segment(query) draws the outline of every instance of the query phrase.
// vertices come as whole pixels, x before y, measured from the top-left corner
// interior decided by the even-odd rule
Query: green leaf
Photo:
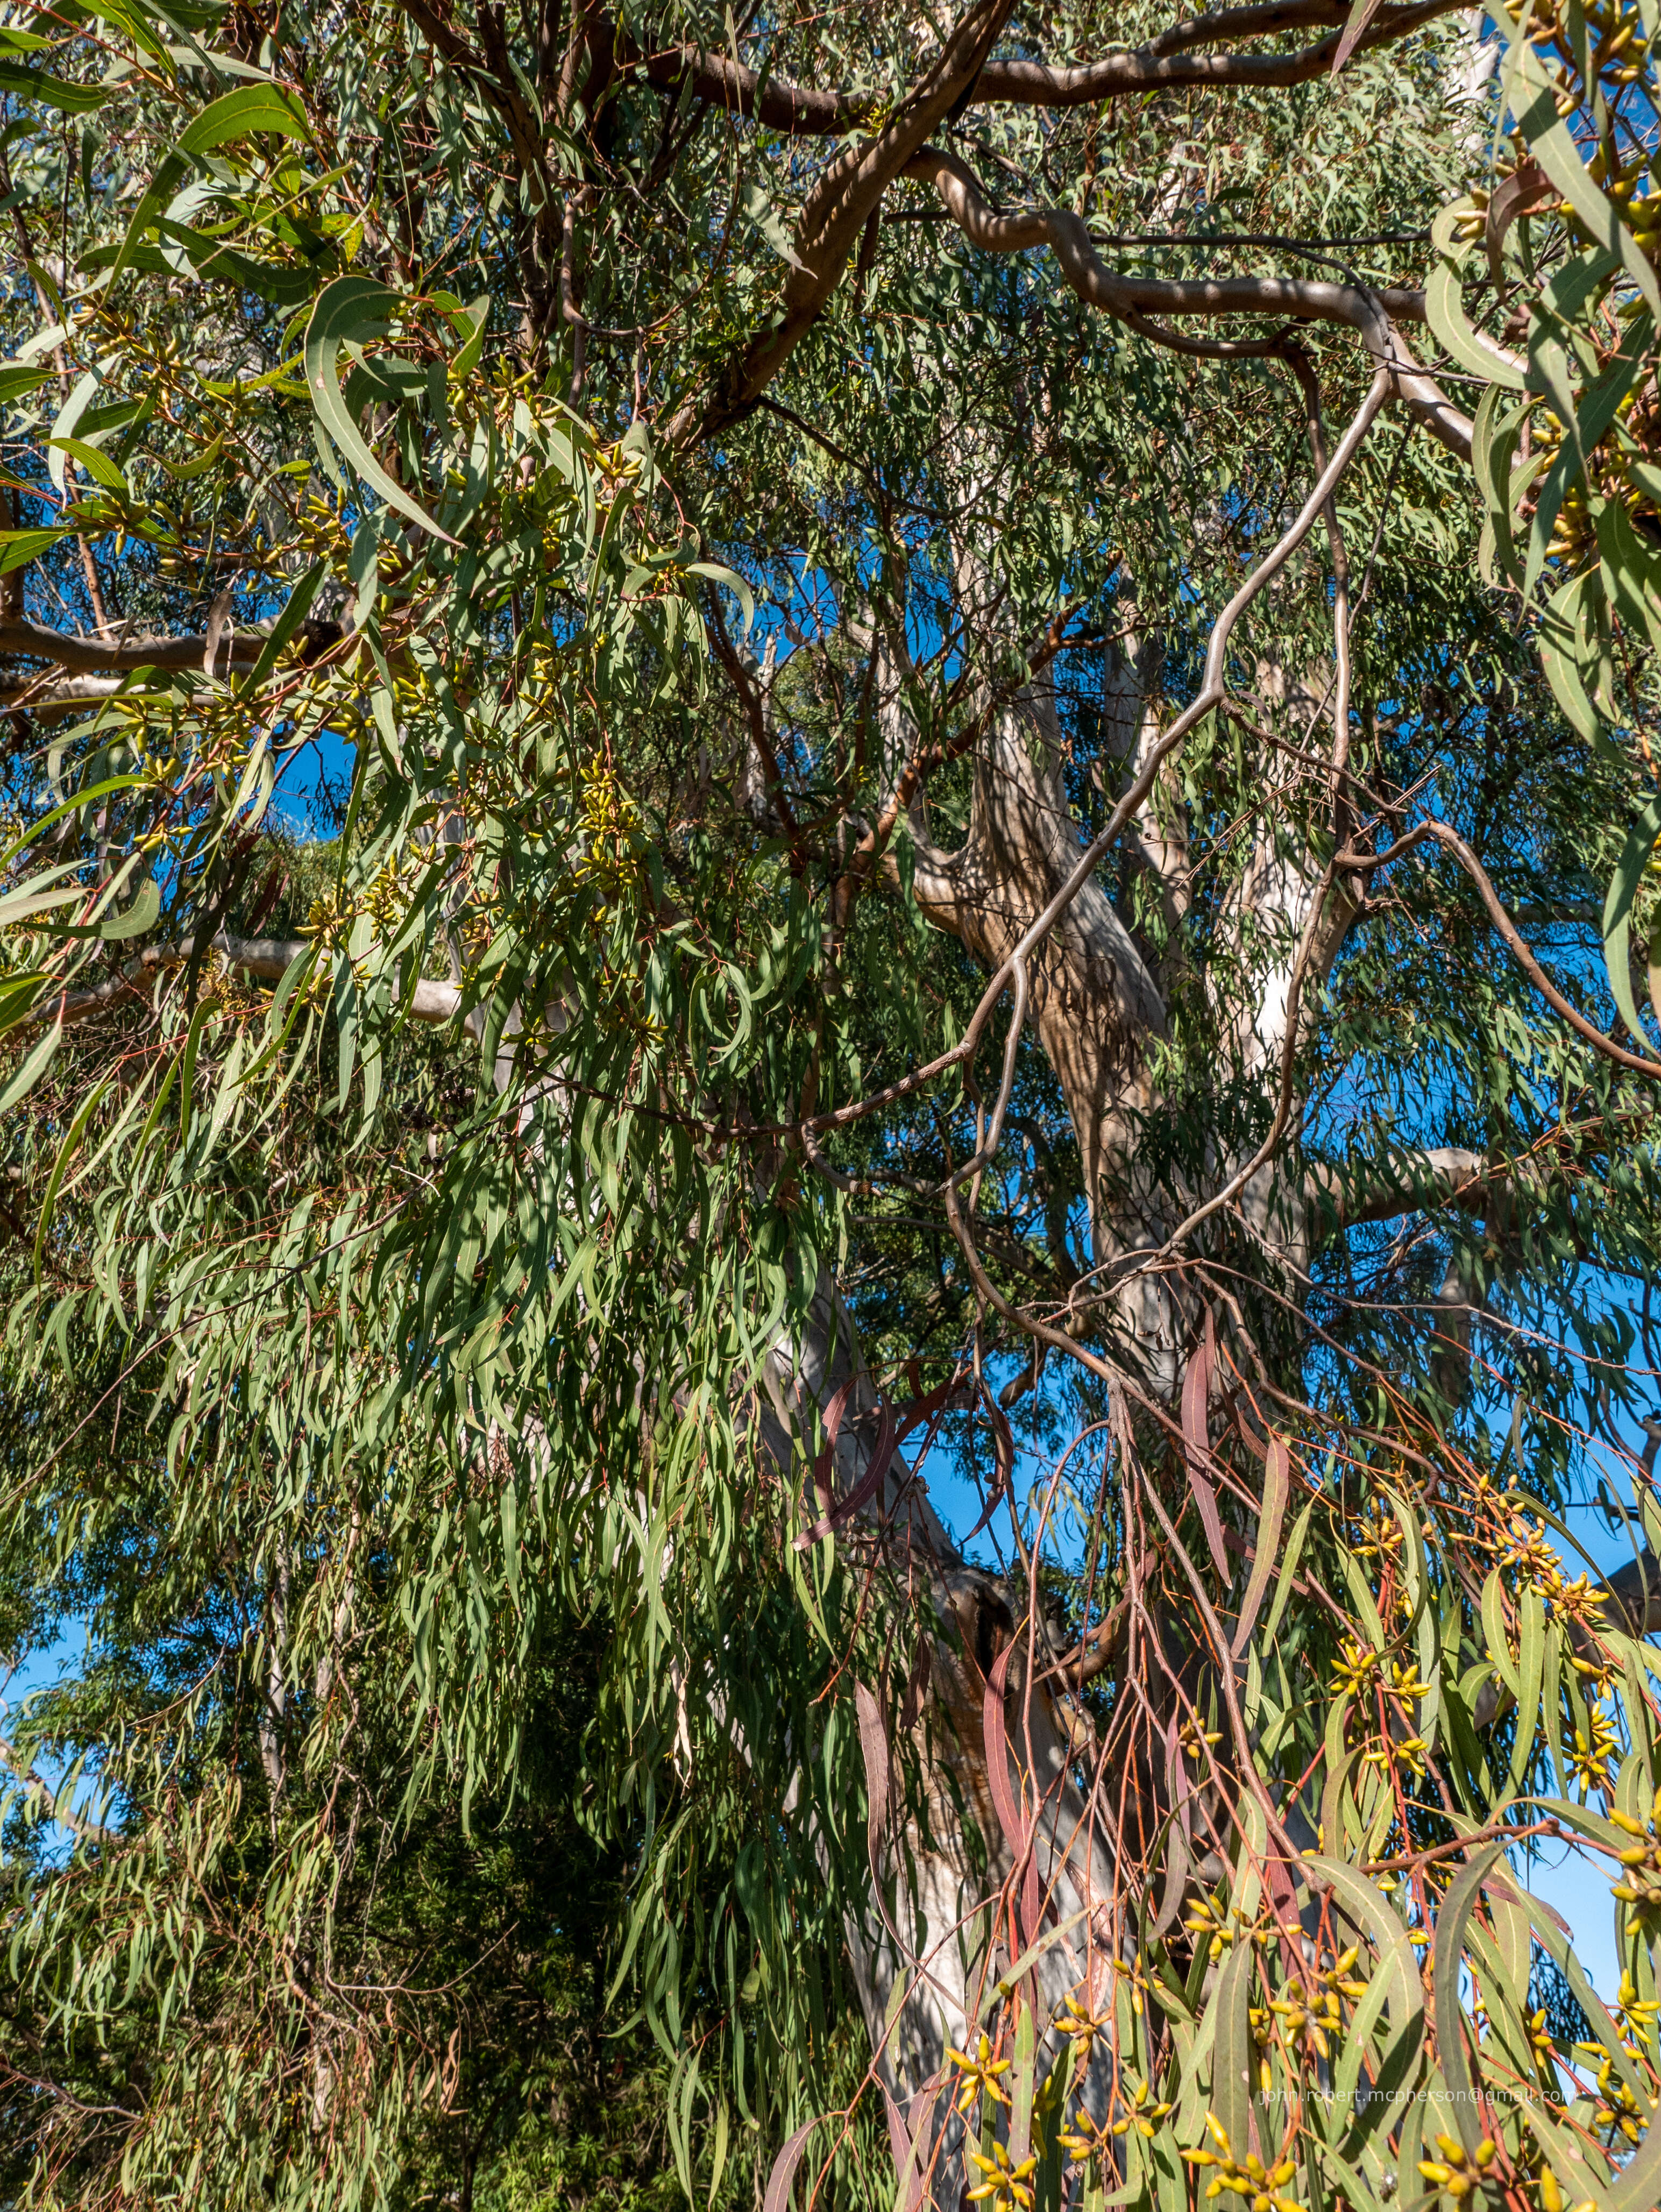
[[[1649,857],[1661,835],[1661,797],[1644,808],[1630,831],[1616,866],[1604,903],[1602,927],[1606,967],[1616,1002],[1634,1038],[1644,1048],[1649,1042],[1638,1012],[1630,986],[1628,937],[1632,907]]]
[[[45,1194],[33,1249],[33,1279],[38,1286],[41,1279],[45,1241],[64,1175],[81,1141],[89,1119],[115,1080],[112,1074],[94,1087],[78,1109],[59,1146]]]
[[[131,905],[124,913],[106,920],[101,926],[101,936],[107,940],[125,940],[142,933],[153,926],[160,912],[161,900],[160,889],[154,878],[149,878],[141,886]]]
[[[1574,728],[1591,744],[1607,746],[1606,717],[1599,709],[1597,696],[1606,699],[1612,672],[1607,664],[1607,613],[1600,571],[1593,568],[1573,579],[1554,596],[1542,617],[1538,641],[1542,666],[1559,704]],[[1591,607],[1596,607],[1596,619],[1590,618]]]
[[[107,489],[127,495],[129,488],[120,470],[106,457],[84,441],[66,435],[48,438],[47,446],[68,455],[77,462],[95,482]]]
[[[23,398],[36,390],[47,380],[51,371],[46,368],[18,363],[0,363],[0,403],[8,403]]]
[[[257,692],[272,672],[282,651],[293,637],[306,615],[327,571],[320,561],[309,568],[296,584],[246,678],[239,681],[237,690],[248,696]]]
[[[50,890],[45,887],[78,870],[82,863],[72,860],[42,872],[13,890],[0,896],[0,926],[15,927],[38,914],[87,896],[84,887],[77,882]]]
[[[0,575],[24,567],[76,532],[69,527],[50,528],[0,531]]]
[[[471,376],[481,359],[492,305],[489,294],[484,294],[465,308],[451,311],[451,321],[464,336],[464,343],[448,366],[450,377],[458,380]]]
[[[61,1017],[31,1050],[0,1091],[0,1115],[6,1113],[25,1098],[45,1073],[57,1053],[63,1035]]]
[[[154,179],[136,208],[119,252],[112,266],[108,282],[112,287],[130,264],[146,232],[158,222],[197,159],[238,141],[262,133],[300,139],[310,134],[303,114],[293,96],[268,83],[240,87],[210,104],[185,129],[175,149],[159,164]]]
[[[755,226],[773,252],[796,270],[806,272],[806,265],[796,252],[791,232],[761,184],[753,179],[745,185],[740,197],[740,204],[749,221]]]
[[[361,344],[385,332],[391,317],[403,306],[398,295],[373,279],[349,275],[335,279],[318,297],[307,325],[304,347],[307,386],[316,412],[350,465],[393,507],[433,534],[452,544],[456,542],[385,471],[363,439],[341,389],[336,364],[343,343]]]
[[[87,113],[101,106],[111,96],[115,88],[106,84],[85,85],[68,82],[27,66],[0,61],[0,91],[26,100],[39,100],[65,114]]]
[[[1419,1967],[1402,1922],[1383,1894],[1355,1869],[1328,1855],[1310,1855],[1306,1861],[1311,1881],[1332,1889],[1354,1923],[1370,1931],[1379,1960],[1373,1978],[1379,1984],[1379,2003],[1388,2010],[1389,2030],[1380,2046],[1373,2077],[1378,2118],[1389,2115],[1388,2094],[1407,2081],[1420,2057],[1422,2041],[1424,2001]]]
[[[1259,1640],[1264,1649],[1273,1648],[1277,1629],[1292,1592],[1293,1583],[1318,1498],[1311,1497],[1294,1522],[1270,1612]]]
[[[1526,386],[1523,367],[1480,333],[1464,313],[1462,302],[1458,248],[1452,237],[1452,227],[1469,210],[1470,204],[1464,200],[1443,210],[1433,227],[1432,243],[1438,257],[1427,277],[1425,290],[1426,316],[1440,343],[1465,369],[1494,386],[1519,392]]]
[[[0,870],[4,868],[33,842],[64,817],[115,791],[130,788],[143,782],[143,778],[134,775],[124,775],[105,779],[65,800],[29,824],[21,835],[0,856]]]
[[[1453,2092],[1454,2119],[1468,2157],[1474,2159],[1483,2136],[1471,2083],[1464,2039],[1464,2017],[1460,2001],[1460,1983],[1464,1963],[1464,1932],[1489,1869],[1502,1855],[1503,1845],[1489,1845],[1462,1869],[1451,1886],[1437,1913],[1434,1931],[1433,1985],[1437,2045],[1443,2070]]]
[[[1591,503],[1607,591],[1613,605],[1637,635],[1661,651],[1661,556],[1641,538],[1619,499],[1603,499]]]
[[[1242,1941],[1234,1946],[1220,1973],[1210,2008],[1215,2021],[1212,2096],[1212,2106],[1238,2153],[1250,2141],[1252,2110],[1252,2076],[1253,2053],[1249,2014],[1256,1954],[1251,1943]]]

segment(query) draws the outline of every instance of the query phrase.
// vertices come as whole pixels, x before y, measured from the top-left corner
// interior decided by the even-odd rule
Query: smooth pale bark
[[[949,2047],[963,2048],[994,1985],[1034,1930],[996,1907],[1006,1888],[1052,1928],[1067,1927],[1034,1966],[1043,2008],[1053,2014],[1067,1993],[1106,2000],[1111,1981],[1112,1851],[1076,1773],[1076,1718],[1036,1681],[1050,1658],[1040,1626],[1015,1620],[1007,1593],[995,1578],[967,1564],[934,1512],[915,1473],[896,1452],[870,1515],[856,1517],[837,1538],[864,1564],[879,1563],[940,1625],[929,1634],[912,1745],[925,1784],[922,1808],[896,1820],[897,1792],[874,1844],[875,1876],[870,1911],[848,1929],[848,1948],[881,2081],[902,2112],[941,2075]],[[805,1327],[770,1356],[759,1418],[774,1463],[788,1469],[806,1413],[840,1400],[845,1409],[836,1442],[836,1482],[846,1497],[869,1468],[881,1423],[880,1396],[858,1352],[851,1319],[833,1279],[822,1276]],[[987,1680],[1004,1662],[1004,1817],[1000,1817],[987,1735]],[[1099,2110],[1106,2083],[1091,2075],[1086,2100]],[[1007,1821],[1010,1807],[1027,1847],[1018,1853]],[[893,1907],[882,1893],[892,1876]]]

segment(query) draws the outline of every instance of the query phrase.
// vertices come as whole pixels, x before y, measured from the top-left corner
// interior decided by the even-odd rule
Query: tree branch
[[[1368,855],[1349,852],[1343,856],[1346,866],[1367,873],[1392,861],[1424,840],[1434,840],[1451,852],[1470,878],[1494,927],[1527,979],[1578,1035],[1616,1064],[1653,1079],[1661,1079],[1661,1059],[1627,1052],[1587,1018],[1554,986],[1519,931],[1471,847],[1448,825],[1434,820],[1419,823],[1381,854]]]
[[[1344,1170],[1322,1162],[1311,1164],[1306,1179],[1331,1210],[1333,1234],[1349,1227],[1440,1206],[1456,1206],[1484,1214],[1494,1199],[1509,1186],[1516,1170],[1514,1162],[1491,1163],[1484,1154],[1465,1147],[1434,1147],[1400,1155],[1387,1171],[1360,1188]]]
[[[42,659],[66,669],[91,674],[127,672],[148,666],[166,669],[203,668],[210,642],[208,634],[189,634],[180,636],[154,635],[112,644],[73,636],[21,618],[0,618],[0,653]],[[252,628],[218,640],[218,665],[252,666],[267,641],[263,635]]]
[[[1288,87],[1318,77],[1329,70],[1342,35],[1341,29],[1290,56],[1185,55],[1181,49],[1234,39],[1261,36],[1324,21],[1341,24],[1349,10],[1337,0],[1306,0],[1306,4],[1250,6],[1188,18],[1140,49],[1064,70],[1023,58],[989,62],[974,94],[976,102],[1067,108],[1140,91],[1184,86]],[[1417,0],[1417,4],[1385,7],[1354,50],[1359,52],[1400,39],[1422,25],[1465,5],[1465,0]]]
[[[1078,298],[1159,343],[1192,350],[1209,348],[1150,323],[1149,315],[1261,315],[1329,323],[1355,329],[1415,416],[1459,458],[1469,459],[1472,428],[1413,357],[1394,327],[1391,314],[1423,319],[1423,295],[1403,290],[1385,295],[1326,280],[1273,276],[1244,276],[1181,280],[1126,276],[1101,261],[1082,218],[1065,208],[1037,209],[1005,216],[993,213],[971,170],[956,155],[931,145],[907,162],[905,179],[932,186],[969,242],[985,251],[1008,253],[1051,247]],[[1278,350],[1280,340],[1246,343],[1252,351]]]
[[[1197,85],[1289,86],[1318,77],[1329,68],[1349,10],[1344,0],[1265,0],[1265,3],[1215,11],[1182,19],[1140,48],[1064,69],[1021,56],[987,60],[968,97],[969,106],[1013,106],[1064,109],[1155,88]],[[838,136],[856,127],[870,115],[873,103],[868,96],[792,83],[689,43],[647,52],[619,27],[613,30],[619,70],[642,69],[652,85],[668,93],[689,86],[695,98],[791,137]],[[1415,0],[1415,3],[1387,7],[1375,19],[1355,51],[1384,46],[1465,4],[1465,0]],[[1335,26],[1330,36],[1294,54],[1253,57],[1191,54],[1199,46],[1272,36],[1322,24]],[[424,23],[433,11],[418,4],[411,9]]]
[[[119,972],[95,987],[76,993],[62,992],[41,1002],[28,1018],[35,1023],[58,1018],[65,1028],[97,1014],[127,996],[144,996],[144,985],[161,970],[190,963],[195,951],[195,940],[186,936],[170,945],[152,945],[125,963]],[[232,967],[266,981],[276,982],[310,945],[310,940],[244,940],[221,930],[210,939],[210,946]],[[412,1019],[434,1024],[447,1023],[460,1011],[464,994],[460,986],[422,979],[416,983],[409,1012]]]
[[[908,94],[898,102],[882,129],[832,161],[806,201],[793,241],[794,263],[785,281],[779,310],[767,326],[734,353],[703,398],[690,400],[678,410],[665,433],[671,446],[717,434],[746,416],[819,316],[882,193],[924,146],[932,131],[971,93],[1013,7],[1013,0],[975,0]]]

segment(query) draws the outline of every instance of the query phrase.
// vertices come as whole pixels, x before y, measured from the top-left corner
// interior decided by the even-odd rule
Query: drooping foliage
[[[18,12],[2,27],[5,1640],[62,1676],[7,1719],[8,2195],[19,2203],[894,2201],[1180,2204],[1215,2183],[1263,2211],[1474,2197],[1539,2212],[1653,2202],[1660,1873],[1647,1568],[1609,1594],[1579,1579],[1569,1510],[1606,1469],[1640,1550],[1661,1535],[1646,1462],[1656,1054],[1633,1001],[1628,940],[1649,925],[1629,823],[1654,804],[1646,471],[1657,466],[1649,232],[1591,207],[1589,87],[1636,68],[1636,140],[1649,24],[1629,12],[1559,27],[1580,72],[1561,120],[1525,97],[1555,34],[1500,25],[1507,61],[1486,91],[1466,28],[1431,9],[1313,5],[1180,35],[1149,11],[850,9],[801,16],[150,4]],[[1034,678],[1053,686],[1055,773],[1161,1018],[1125,1065],[1131,1106],[1106,1166],[1054,1048],[1009,994],[973,1060],[909,1079],[961,1042],[1006,939],[952,921],[931,855],[970,839],[1006,771],[988,747]],[[1012,1548],[972,1723],[930,1694],[945,1588],[885,1540],[883,1471],[834,1502],[845,1410],[805,1355],[826,1312]],[[1034,1830],[1009,1802],[1000,1692],[1041,1633],[1087,1792],[1147,1787],[1146,1828],[1053,2018],[1022,1953],[1071,1941],[1030,1887]],[[1459,370],[1494,374],[1468,251],[1530,319],[1529,362],[1482,403],[1473,474],[1404,405],[1357,444],[1324,519],[1255,592],[1210,697],[1219,613],[1258,573],[1361,410],[1359,298],[1418,317]],[[987,1893],[967,1915],[976,1999],[932,2102],[886,2126],[860,1962],[885,1926],[919,1945],[906,1868],[951,1835]],[[1571,1833],[1619,1875],[1613,2016],[1526,1887],[1525,1845]],[[1237,352],[1195,356],[1198,289],[1095,296],[982,204],[1064,213],[1127,283],[1219,276]],[[1568,212],[1492,166],[1508,103]],[[1192,724],[1127,827],[1139,731]],[[1009,1110],[972,1202],[958,1190],[1006,1052]],[[1164,1302],[1151,1346],[1112,1302],[1126,1281]],[[1019,73],[1124,64],[1065,99]]]

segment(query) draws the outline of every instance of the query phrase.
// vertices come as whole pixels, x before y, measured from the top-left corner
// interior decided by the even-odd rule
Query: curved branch
[[[83,992],[62,992],[41,1002],[28,1018],[36,1023],[56,1018],[67,1027],[95,1015],[126,997],[144,995],[144,985],[163,969],[187,964],[193,956],[196,940],[187,936],[172,944],[150,946],[125,963],[118,973]],[[244,940],[221,930],[209,942],[232,968],[269,981],[279,981],[294,961],[310,948],[310,940]],[[416,983],[409,1012],[412,1019],[439,1025],[451,1020],[461,1009],[464,994],[460,986],[421,979]]]
[[[991,59],[982,70],[967,104],[1065,109],[1154,88],[1196,85],[1290,86],[1318,77],[1331,66],[1349,11],[1347,0],[1260,0],[1260,3],[1204,13],[1180,20],[1137,50],[1109,54],[1092,62],[1063,69],[1022,57]],[[640,69],[655,88],[671,93],[685,88],[713,106],[791,137],[837,136],[855,128],[869,117],[876,102],[869,96],[793,83],[690,43],[646,52],[620,27],[612,31],[619,70]],[[1464,5],[1466,0],[1415,0],[1381,9],[1355,51],[1386,45]],[[1194,55],[1190,50],[1201,46],[1273,36],[1317,25],[1334,26],[1330,35],[1292,55]]]
[[[0,653],[38,658],[70,670],[90,674],[129,672],[145,667],[165,669],[203,669],[212,641],[217,644],[216,665],[252,665],[264,648],[266,637],[250,629],[211,641],[208,634],[149,636],[113,644],[69,635],[22,618],[0,619]]]
[[[1292,55],[1252,56],[1183,54],[1182,48],[1239,38],[1258,36],[1324,21],[1341,24],[1349,11],[1341,1],[1309,0],[1309,4],[1250,6],[1191,17],[1136,52],[1112,55],[1066,70],[1021,59],[989,62],[975,93],[975,101],[1058,108],[1088,105],[1102,99],[1151,89],[1192,86],[1289,87],[1317,77],[1329,70],[1343,34],[1341,29]],[[1465,4],[1465,0],[1416,0],[1416,3],[1384,8],[1354,51],[1360,52],[1394,41]]]
[[[821,313],[882,195],[926,142],[931,131],[970,95],[1012,10],[1014,0],[973,0],[911,91],[898,102],[882,129],[832,160],[808,197],[793,239],[794,262],[785,281],[778,313],[730,358],[710,388],[679,409],[665,434],[670,446],[718,434],[747,415]]]
[[[1390,394],[1390,373],[1382,366],[1330,460],[1293,521],[1220,612],[1210,634],[1202,680],[1197,695],[1149,750],[1142,766],[1095,837],[1080,850],[1074,866],[1049,902],[1033,920],[991,977],[959,1042],[937,1058],[861,1101],[804,1119],[800,1129],[816,1136],[849,1125],[913,1092],[974,1054],[993,1010],[1018,969],[1052,932],[1151,792],[1164,762],[1227,696],[1224,673],[1232,634],[1248,607],[1301,544],[1350,465]]]
[[[1178,338],[1148,321],[1150,315],[1260,315],[1330,323],[1355,330],[1400,398],[1434,435],[1462,459],[1470,459],[1472,426],[1422,369],[1393,326],[1391,313],[1423,319],[1423,295],[1400,291],[1386,295],[1329,280],[1276,276],[1175,279],[1129,276],[1109,269],[1098,254],[1082,218],[1065,208],[1039,209],[1006,216],[993,213],[973,172],[956,155],[932,146],[922,149],[900,172],[906,179],[931,185],[969,242],[984,251],[1010,253],[1048,247],[1054,252],[1067,281],[1080,299],[1162,344]],[[1190,350],[1205,342],[1178,341]],[[1264,341],[1264,352],[1279,342]]]
[[[1429,820],[1417,825],[1380,854],[1344,854],[1344,864],[1368,872],[1400,857],[1417,843],[1430,838],[1451,852],[1472,880],[1494,926],[1526,977],[1576,1033],[1616,1064],[1653,1079],[1661,1079],[1661,1059],[1628,1053],[1589,1020],[1550,981],[1517,928],[1473,849],[1449,825]]]
[[[789,82],[740,64],[732,58],[687,44],[646,52],[620,26],[614,33],[619,69],[641,68],[656,89],[676,93],[688,86],[694,96],[724,111],[789,136],[837,136],[857,126],[869,115],[875,102],[870,98]]]

